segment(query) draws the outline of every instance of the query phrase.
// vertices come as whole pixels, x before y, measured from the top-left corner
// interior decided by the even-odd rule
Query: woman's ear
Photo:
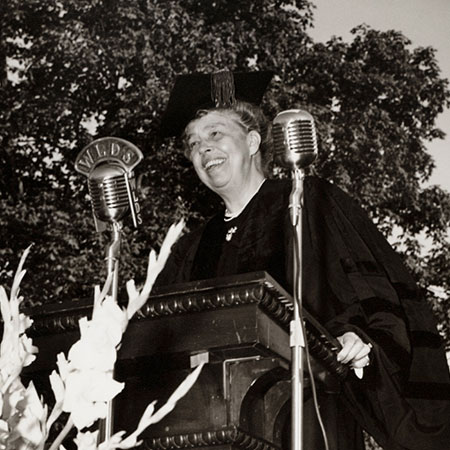
[[[247,141],[250,151],[250,155],[252,156],[256,154],[258,152],[261,141],[261,137],[259,133],[255,130],[251,130],[248,134],[247,137]]]

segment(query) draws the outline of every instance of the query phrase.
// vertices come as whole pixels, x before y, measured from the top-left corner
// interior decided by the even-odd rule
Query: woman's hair
[[[237,116],[238,123],[243,129],[247,133],[254,130],[260,134],[261,140],[259,150],[261,157],[261,168],[265,175],[267,174],[268,167],[272,159],[271,125],[262,111],[260,107],[245,101],[236,101],[234,105],[226,108],[222,107],[203,109],[198,110],[193,120],[200,118],[212,111],[226,112],[230,112]],[[183,134],[183,140],[186,157],[189,157],[189,151],[186,140]]]

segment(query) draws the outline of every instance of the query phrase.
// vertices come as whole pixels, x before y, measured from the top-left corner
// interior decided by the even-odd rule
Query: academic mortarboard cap
[[[187,125],[194,117],[198,110],[217,107],[231,107],[236,100],[246,101],[258,105],[260,104],[265,91],[273,75],[271,71],[247,72],[237,72],[223,71],[211,74],[190,74],[177,76],[171,93],[166,111],[162,119],[161,128],[161,134],[165,137],[181,135]]]

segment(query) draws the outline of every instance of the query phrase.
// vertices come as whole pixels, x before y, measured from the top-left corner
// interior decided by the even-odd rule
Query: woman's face
[[[255,161],[252,161],[252,155],[257,152],[259,144],[251,134],[257,132],[248,132],[239,124],[237,116],[231,111],[212,111],[201,117],[190,122],[186,129],[186,141],[190,152],[189,156],[196,172],[202,182],[212,190],[220,195],[228,190],[239,188],[252,174],[255,167]]]

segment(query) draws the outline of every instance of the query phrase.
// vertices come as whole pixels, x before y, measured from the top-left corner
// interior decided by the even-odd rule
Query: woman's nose
[[[199,151],[201,155],[207,152],[211,151],[211,147],[210,143],[206,141],[202,141],[200,145]]]

